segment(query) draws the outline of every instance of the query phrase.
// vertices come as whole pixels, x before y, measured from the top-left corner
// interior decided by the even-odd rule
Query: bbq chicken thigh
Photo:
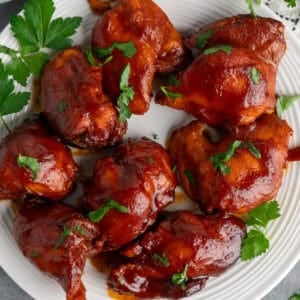
[[[104,237],[104,250],[114,250],[130,242],[146,230],[156,219],[158,212],[174,201],[174,192],[176,185],[176,179],[171,167],[168,155],[164,148],[158,144],[147,139],[143,139],[138,141],[129,140],[126,144],[119,145],[112,157],[101,159],[96,164],[92,181],[87,187],[83,200],[84,207],[90,212],[89,217],[93,216],[92,220],[95,219]],[[99,218],[96,214],[100,214]]]
[[[119,113],[110,100],[102,91],[102,68],[90,65],[85,53],[79,48],[74,47],[63,51],[56,56],[44,69],[41,78],[41,109],[49,123],[66,141],[83,148],[95,148],[112,145],[120,141],[127,128],[127,122],[121,123],[119,120]]]
[[[182,186],[192,200],[196,200],[207,213],[217,210],[240,214],[248,212],[263,202],[270,200],[276,195],[280,187],[287,156],[289,139],[292,133],[291,129],[285,121],[280,119],[274,114],[261,116],[254,124],[232,128],[231,132],[222,136],[219,142],[213,143],[208,135],[205,125],[199,121],[194,121],[188,125],[177,130],[173,133],[170,141],[169,150],[172,162],[177,166],[178,175]]]
[[[232,125],[247,125],[264,113],[271,113],[274,109],[276,103],[275,88],[277,68],[286,48],[284,37],[284,26],[279,22],[271,19],[258,17],[247,16],[238,16],[222,20],[200,29],[198,33],[187,39],[187,45],[192,48],[199,47],[200,53],[192,64],[184,71],[178,74],[178,86],[168,86],[164,87],[170,94],[159,92],[156,98],[157,103],[184,110],[204,122],[213,126]]]
[[[164,12],[151,0],[118,0],[116,6],[111,10],[105,13],[103,17],[96,24],[93,30],[92,37],[92,46],[95,48],[107,48],[117,43],[132,42],[137,50],[135,55],[131,58],[126,56],[117,49],[113,50],[112,55],[112,60],[103,66],[104,82],[104,89],[115,102],[120,94],[120,77],[126,65],[130,63],[130,71],[129,85],[133,87],[134,92],[134,96],[129,105],[130,111],[135,114],[144,114],[148,109],[150,103],[153,77],[156,72],[169,72],[174,70],[186,60],[186,51],[180,36],[175,29]]]
[[[48,204],[38,199],[34,199],[33,201],[24,203],[20,208],[17,214],[15,223],[14,234],[17,242],[24,255],[41,270],[49,274],[59,281],[59,282],[66,291],[68,300],[85,300],[85,289],[81,281],[83,270],[87,256],[96,255],[102,248],[102,242],[99,238],[99,229],[91,222],[85,218],[72,207],[65,204],[57,203],[52,203]]]
[[[57,140],[49,135],[40,122],[36,121],[26,121],[23,125],[19,127],[1,141],[0,148],[0,172],[1,176],[0,187],[0,199],[17,199],[24,198],[30,194],[44,197],[53,200],[58,200],[67,196],[72,189],[77,170],[77,166],[72,158],[71,151]]]
[[[130,293],[142,298],[152,299],[156,297],[166,297],[175,299],[191,295],[203,288],[208,276],[216,276],[220,274],[236,262],[240,254],[241,242],[245,234],[245,224],[239,218],[210,215],[197,215],[187,211],[181,211],[170,215],[155,228],[144,235],[141,240],[125,249],[124,254],[130,257],[129,263],[122,264],[111,271],[108,281],[111,288],[122,294]]]

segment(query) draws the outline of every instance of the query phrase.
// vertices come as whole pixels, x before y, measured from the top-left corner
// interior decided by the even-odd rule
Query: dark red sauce
[[[292,162],[299,161],[300,161],[300,146],[297,147],[292,149],[291,148],[288,152],[288,161]]]

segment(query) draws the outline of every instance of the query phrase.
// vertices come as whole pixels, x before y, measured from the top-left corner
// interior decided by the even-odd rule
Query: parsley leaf
[[[112,199],[108,198],[106,201],[106,203],[97,210],[93,211],[88,214],[88,218],[93,222],[98,222],[113,208],[117,210],[122,213],[128,213],[129,211],[127,207],[123,205],[119,204],[119,203]]]
[[[247,149],[253,156],[259,159],[261,158],[261,154],[259,150],[255,147],[253,143],[249,142],[244,142],[237,140],[230,145],[229,144],[229,149],[225,152],[221,153],[217,153],[216,155],[210,157],[210,161],[213,165],[216,170],[220,170],[223,176],[224,175],[229,174],[231,171],[229,167],[227,166],[226,162],[228,161],[233,157],[235,152],[238,148],[243,147]]]
[[[196,180],[191,170],[186,169],[184,172],[185,175],[189,182],[192,186],[192,187],[196,187]]]
[[[269,222],[276,219],[280,217],[279,206],[276,201],[272,201],[268,202],[265,202],[260,205],[248,213],[248,218],[244,221],[248,226],[255,227],[248,232],[246,237],[242,240],[241,257],[242,260],[248,260],[260,255],[264,253],[268,250],[269,246],[269,241],[266,235],[262,230],[266,231],[266,228]]]
[[[95,48],[94,51],[97,57],[98,56],[100,58],[104,58],[112,54],[113,50],[116,49],[120,50],[123,54],[124,56],[128,58],[132,58],[136,53],[137,51],[135,46],[133,42],[131,41],[127,41],[129,42],[113,42],[110,47],[104,48]]]
[[[296,293],[297,294],[293,294],[290,298],[289,296],[289,300],[300,300],[300,294]]]
[[[36,258],[40,256],[40,253],[36,251],[33,251],[31,254],[32,259],[33,258]]]
[[[59,18],[58,18],[52,21],[49,27],[46,38],[44,46],[51,49],[59,50],[64,49],[70,47],[72,43],[72,39],[69,37],[71,36],[75,33],[77,29],[80,25],[82,21],[82,17],[70,17],[65,19]]]
[[[25,61],[30,72],[31,73],[36,76],[38,77],[40,75],[43,68],[45,64],[49,61],[49,55],[43,52],[36,52],[38,53],[29,54],[23,57],[24,63]]]
[[[300,95],[293,96],[289,96],[283,95],[284,96],[280,96],[277,100],[276,108],[276,112],[278,117],[282,117],[283,112],[287,110],[294,102],[300,99]]]
[[[133,89],[129,84],[130,71],[130,69],[131,71],[129,62],[124,69],[121,75],[120,83],[120,87],[121,93],[117,101],[117,106],[119,107],[120,111],[119,119],[121,123],[125,122],[127,118],[128,120],[132,115],[132,114],[129,108],[129,103],[133,100],[135,93]]]
[[[287,7],[294,8],[292,7],[296,7],[296,0],[283,0],[287,3]]]
[[[199,49],[203,49],[206,45],[209,39],[212,35],[212,31],[211,29],[207,31],[202,34],[197,36],[196,39],[196,47]]]
[[[246,224],[249,225],[256,226],[260,226],[266,228],[268,224],[271,220],[274,220],[280,217],[279,206],[279,205],[277,201],[268,201],[270,202],[265,202],[260,205],[251,211],[249,212],[248,217],[246,220]]]
[[[230,45],[217,45],[219,46],[212,47],[204,50],[203,53],[204,55],[208,55],[216,53],[220,51],[222,51],[228,54],[230,54],[232,50],[232,46]]]
[[[188,268],[188,264],[186,264],[183,271],[182,272],[174,273],[172,276],[171,280],[173,284],[180,285],[182,287],[184,287],[186,282],[188,281],[187,272]]]
[[[244,238],[242,242],[241,255],[241,259],[244,261],[249,260],[264,253],[268,250],[269,246],[269,241],[266,237],[261,231],[252,229],[248,232],[246,237]]]
[[[85,236],[85,234],[86,234],[84,230],[80,225],[76,224],[74,228],[76,232],[77,231],[81,236]]]
[[[54,250],[60,247],[61,247],[61,246],[68,236],[72,233],[72,229],[70,228],[65,227],[61,236],[57,242],[54,248],[53,248]]]
[[[153,259],[162,264],[164,267],[168,267],[170,264],[164,252],[162,255],[160,255],[156,253],[153,255]]]
[[[259,70],[254,67],[252,67],[251,70],[251,78],[253,82],[253,83],[257,85],[259,82],[260,78],[260,74]]]
[[[182,94],[178,93],[171,92],[168,90],[167,90],[166,86],[162,86],[160,87],[161,91],[165,94],[165,96],[172,100],[176,100],[177,98],[181,98],[182,96]]]
[[[23,60],[19,57],[12,59],[6,66],[7,73],[13,76],[14,80],[15,80],[21,84],[22,86],[26,86],[28,77],[29,77],[30,73],[30,71],[28,67]]]
[[[156,133],[152,133],[152,137],[154,140],[158,140],[159,138],[157,134]]]
[[[37,179],[37,176],[40,169],[39,166],[38,160],[35,158],[27,156],[19,155],[18,156],[17,160],[18,166],[19,166],[27,169],[31,171],[32,171],[33,174],[32,179],[35,180]]]

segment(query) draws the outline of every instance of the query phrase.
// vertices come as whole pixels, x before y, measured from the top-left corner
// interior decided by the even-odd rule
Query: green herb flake
[[[63,232],[61,236],[57,242],[54,248],[53,248],[54,250],[62,246],[62,245],[67,238],[72,232],[72,229],[70,228],[65,227],[63,230]]]
[[[112,199],[108,198],[103,206],[102,206],[97,210],[93,211],[88,214],[88,218],[93,222],[98,222],[103,219],[103,218],[111,209],[115,209],[120,212],[123,213],[129,213],[129,209],[125,206],[120,204],[116,201]]]
[[[219,46],[212,47],[204,50],[203,53],[204,55],[208,55],[216,53],[220,51],[222,51],[228,54],[230,54],[232,50],[232,46],[230,45],[217,45]]]
[[[104,48],[95,48],[94,51],[96,56],[103,59],[104,58],[111,55],[114,49],[117,49],[121,51],[125,57],[130,58],[131,58],[135,55],[137,51],[135,46],[133,42],[131,41],[127,41],[129,42],[113,42],[110,47]]]
[[[257,85],[259,82],[260,78],[260,74],[259,70],[254,67],[252,67],[251,70],[251,78],[254,84]]]
[[[284,111],[285,111],[296,101],[300,99],[300,95],[290,96],[283,95],[283,96],[278,97],[276,106],[276,110],[277,116],[281,118]]]
[[[172,173],[173,171],[175,173],[177,169],[177,166],[175,164],[172,169]]]
[[[35,158],[27,156],[19,155],[18,154],[17,160],[18,166],[24,168],[25,168],[31,171],[33,175],[32,174],[32,179],[34,182],[37,178],[39,170],[40,170],[38,160]]]
[[[129,108],[129,103],[133,100],[135,93],[133,89],[129,84],[129,79],[131,70],[130,68],[130,64],[128,63],[122,72],[120,82],[120,87],[121,93],[117,101],[117,105],[119,108],[119,119],[121,123],[123,123],[132,116],[132,114]]]
[[[31,253],[31,257],[34,258],[38,258],[40,255],[40,253],[36,251],[34,251]]]
[[[74,228],[76,232],[77,231],[81,236],[85,236],[86,234],[85,230],[78,224],[76,224]]]
[[[180,82],[174,74],[172,74],[168,77],[167,82],[166,84],[170,86],[174,86],[176,87],[180,86]]]
[[[157,134],[155,132],[154,134],[153,132],[152,137],[154,140],[158,140],[159,138]]]
[[[249,9],[252,16],[252,17],[256,18],[256,15],[253,4],[253,1],[258,5],[262,4],[261,3],[261,0],[249,0],[245,0],[246,4],[247,4]]]
[[[252,142],[244,142],[237,140],[236,140],[229,146],[228,151],[222,153],[218,153],[215,155],[210,157],[210,161],[213,165],[216,170],[221,170],[219,171],[224,175],[230,174],[231,170],[227,165],[226,162],[227,162],[234,156],[235,152],[238,148],[243,147],[247,149],[253,156],[259,159],[261,158],[261,154],[260,152],[255,146]]]
[[[181,272],[175,273],[172,275],[171,282],[176,285],[180,285],[181,287],[185,287],[185,283],[186,284],[188,280],[187,273],[188,268],[188,264],[186,264],[183,271]]]
[[[196,38],[196,47],[199,49],[203,49],[206,45],[209,39],[212,35],[212,31],[211,29],[207,31],[202,34],[198,35]]]
[[[170,92],[167,88],[166,86],[161,86],[160,88],[162,92],[163,92],[165,96],[172,100],[175,100],[182,97],[182,94],[178,93]]]
[[[164,267],[168,267],[170,264],[164,252],[162,255],[160,255],[156,253],[153,255],[153,259],[158,262],[162,264]]]
[[[154,161],[152,157],[148,157],[147,159],[150,165],[151,163],[151,166],[154,162]]]
[[[68,108],[68,103],[66,101],[62,100],[58,103],[57,110],[58,108],[58,112],[62,113],[63,112]]]
[[[196,187],[196,180],[191,170],[186,169],[184,172],[185,175],[192,187]]]

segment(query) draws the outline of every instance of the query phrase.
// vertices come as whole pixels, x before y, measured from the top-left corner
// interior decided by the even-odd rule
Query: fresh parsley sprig
[[[208,48],[203,51],[203,55],[207,55],[214,54],[220,51],[227,53],[225,54],[230,54],[232,50],[232,46],[230,45],[218,45],[210,48]]]
[[[300,300],[300,293],[296,293],[294,294],[291,296],[290,296],[288,300]]]
[[[117,100],[117,105],[119,108],[119,119],[121,123],[123,123],[132,116],[132,112],[130,110],[129,105],[132,100],[133,100],[135,93],[133,88],[129,84],[129,79],[131,71],[130,64],[129,62],[124,69],[121,74],[120,85],[121,94],[119,96]]]
[[[171,282],[176,285],[180,285],[182,287],[180,288],[185,288],[185,285],[188,281],[187,270],[188,272],[188,264],[186,264],[183,271],[182,272],[174,273],[171,278]]]
[[[203,49],[206,45],[209,39],[212,35],[212,31],[211,29],[207,31],[202,34],[198,35],[196,38],[196,47],[199,49]]]
[[[97,48],[93,49],[95,53],[96,56],[102,59],[106,58],[111,56],[114,49],[117,49],[121,51],[124,56],[128,58],[132,58],[136,53],[137,51],[135,46],[133,42],[131,41],[127,41],[129,42],[113,42],[110,47],[104,48]]]
[[[170,264],[164,252],[162,255],[157,254],[156,252],[153,256],[153,259],[161,264],[165,267],[168,267]]]
[[[241,259],[244,261],[252,259],[264,253],[268,250],[269,246],[269,240],[267,236],[267,227],[270,221],[274,220],[280,217],[280,213],[279,204],[275,201],[271,201],[269,202],[265,202],[248,213],[248,217],[245,221],[248,226],[249,230],[246,237],[242,241],[241,255]]]
[[[94,211],[92,211],[88,214],[88,218],[93,222],[96,223],[103,219],[103,218],[111,209],[115,209],[120,212],[123,213],[129,213],[129,209],[125,206],[120,204],[116,201],[112,199],[109,198],[105,201],[107,202],[98,209]]]

